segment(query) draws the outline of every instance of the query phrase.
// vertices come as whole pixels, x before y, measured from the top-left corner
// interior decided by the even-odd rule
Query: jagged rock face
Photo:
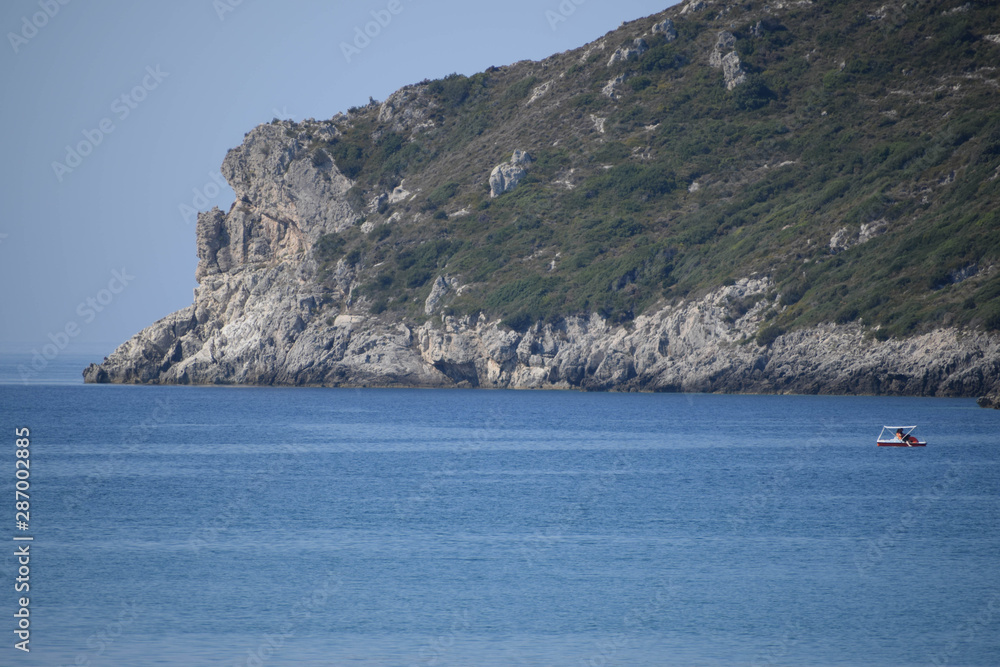
[[[447,294],[458,286],[458,280],[454,277],[450,277],[438,276],[432,285],[430,293],[425,302],[424,311],[426,315],[431,315],[436,312],[443,298]]]
[[[630,57],[637,57],[642,55],[648,50],[648,46],[644,39],[640,38],[635,38],[631,47],[619,47],[611,56],[607,64],[610,67],[617,63],[626,61]]]
[[[717,40],[714,48],[709,57],[709,65],[723,70],[724,78],[727,90],[731,90],[746,82],[747,76],[739,57],[735,50],[736,38],[733,34],[727,31],[720,31],[717,36]]]
[[[735,47],[736,39],[734,35],[727,31],[720,31],[717,36],[717,41],[714,49],[709,56],[709,65],[713,67],[722,67],[722,59],[724,53],[732,51]]]
[[[628,78],[625,74],[621,74],[607,82],[605,86],[602,87],[602,94],[603,94],[611,99],[616,100],[620,97],[620,87]]]
[[[426,86],[419,85],[405,87],[390,95],[380,107],[378,117],[380,123],[391,123],[391,129],[396,132],[413,135],[420,131],[434,127],[434,122],[429,119],[430,112],[437,106],[426,96]]]
[[[569,318],[519,333],[486,319],[446,319],[414,328],[402,322],[386,322],[372,316],[335,314],[324,309],[324,296],[302,283],[289,263],[272,267],[207,277],[196,291],[195,304],[153,325],[119,348],[105,363],[86,369],[87,382],[286,384],[290,385],[539,388],[581,388],[591,390],[703,391],[785,393],[851,393],[970,396],[986,393],[1000,372],[1000,345],[985,335],[940,331],[903,341],[866,341],[861,327],[831,325],[780,335],[767,347],[753,340],[768,310],[779,307],[768,279],[745,279],[701,298],[639,316],[629,328],[611,325],[597,316]],[[442,279],[443,291],[452,287]]]
[[[671,19],[665,19],[665,20],[652,26],[651,31],[654,35],[658,33],[664,35],[667,42],[672,41],[677,38],[677,32],[674,24]]]
[[[229,151],[222,164],[222,173],[235,192],[236,202],[226,218],[232,240],[230,245],[235,261],[265,261],[270,258],[293,255],[307,248],[322,234],[345,229],[353,224],[358,217],[346,202],[345,195],[352,184],[321,149],[310,149],[305,140],[297,137],[290,123],[279,122],[259,126],[247,134],[242,145]],[[316,130],[313,139],[333,138],[335,131],[331,126]],[[269,253],[264,252],[264,244],[269,245]]]
[[[226,157],[221,170],[237,195],[229,212],[214,209],[199,215],[197,227],[198,281],[193,304],[151,325],[118,348],[105,362],[84,371],[87,382],[533,388],[576,388],[602,390],[839,393],[969,396],[990,394],[992,404],[1000,404],[1000,342],[995,336],[947,328],[905,340],[873,341],[860,324],[820,326],[778,335],[763,345],[756,336],[782,306],[768,277],[755,276],[685,301],[653,307],[626,326],[616,326],[595,315],[570,317],[517,332],[485,316],[459,319],[447,316],[449,301],[462,293],[461,276],[437,275],[423,304],[424,323],[372,314],[352,297],[362,278],[345,259],[324,266],[321,286],[311,248],[322,235],[358,226],[362,215],[347,202],[352,183],[324,152],[338,132],[333,123],[309,123],[308,132],[287,121],[255,127]],[[424,84],[400,89],[378,108],[379,133],[392,130],[413,138],[422,131],[433,133],[437,107]],[[730,90],[746,80],[732,33],[725,31],[705,37],[715,45],[708,62],[720,69]],[[385,182],[366,204],[372,211],[413,200],[428,183],[409,173],[410,184]],[[490,174],[491,195],[496,198],[518,186],[532,158],[520,150]],[[836,232],[828,245],[835,253],[886,232],[889,223],[880,220]],[[647,51],[646,41],[630,35],[625,47],[597,63],[613,65]],[[539,109],[553,96],[553,77],[536,87],[523,108]],[[602,92],[613,100],[629,93],[624,73],[608,81]],[[650,29],[670,40],[678,35],[669,18]],[[681,13],[699,12],[722,3],[690,0]],[[979,270],[973,265],[956,269],[948,279],[958,283]],[[605,117],[589,114],[595,133],[605,134]],[[557,175],[569,190],[574,187],[573,168]],[[582,54],[581,63],[596,49],[606,50],[604,41]],[[401,224],[398,210],[382,224]],[[370,219],[358,230],[368,234],[375,229]]]
[[[987,408],[1000,409],[1000,392],[994,392],[994,393],[981,397],[976,401],[980,407]]]
[[[723,70],[725,83],[728,90],[732,90],[736,87],[746,82],[746,74],[737,53],[733,51],[722,57],[721,63]]]
[[[491,198],[495,198],[516,188],[527,172],[525,167],[533,160],[529,154],[521,150],[515,150],[509,163],[498,165],[492,170],[489,180],[491,191]]]

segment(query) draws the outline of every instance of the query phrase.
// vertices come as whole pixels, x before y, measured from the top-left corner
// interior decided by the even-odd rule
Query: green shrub
[[[834,320],[837,324],[844,325],[849,323],[855,320],[859,317],[860,313],[857,307],[845,307],[837,312],[834,318]]]
[[[525,98],[534,88],[538,82],[538,78],[532,75],[521,80],[511,85],[507,90],[504,98],[506,103],[515,103]]]
[[[330,163],[330,157],[323,149],[319,148],[312,151],[310,156],[313,166],[320,168]]]
[[[632,91],[639,92],[649,87],[654,82],[649,76],[638,76],[628,79],[628,84]]]
[[[983,323],[983,327],[988,331],[996,331],[1000,330],[1000,306],[993,304],[986,309],[982,317]]]
[[[762,76],[758,74],[749,74],[745,82],[734,89],[733,94],[733,102],[736,109],[747,111],[759,109],[769,104],[776,96]]]
[[[436,187],[427,197],[427,201],[435,207],[440,207],[457,194],[460,186],[458,182],[450,181]]]
[[[433,81],[428,84],[428,92],[446,107],[451,108],[458,107],[468,99],[471,88],[471,82],[469,78],[459,74],[453,73],[441,79]]]
[[[619,199],[637,196],[648,198],[664,196],[677,188],[674,172],[662,164],[643,165],[627,163],[614,167],[603,174],[590,179],[584,184],[586,197],[604,194]]]
[[[760,329],[756,337],[757,344],[764,347],[769,347],[774,343],[777,338],[787,332],[781,327],[773,324],[769,324]]]
[[[337,261],[342,255],[347,242],[340,234],[334,233],[330,233],[321,236],[313,246],[313,252],[315,260],[321,264]]]

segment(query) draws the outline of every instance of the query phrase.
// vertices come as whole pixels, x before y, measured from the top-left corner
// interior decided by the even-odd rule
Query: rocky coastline
[[[332,267],[319,265],[313,249],[324,235],[356,228],[369,235],[374,227],[351,196],[352,180],[314,146],[337,138],[337,124],[311,122],[305,134],[301,124],[277,120],[249,131],[240,146],[228,152],[221,171],[237,195],[231,209],[200,213],[197,225],[198,283],[192,304],[147,327],[83,373],[88,383],[217,384],[371,387],[457,387],[623,391],[834,394],[981,397],[980,405],[1000,408],[1000,335],[947,327],[912,337],[882,339],[861,323],[827,324],[786,332],[768,323],[786,307],[769,275],[749,275],[706,293],[652,306],[626,325],[613,324],[594,314],[538,323],[517,331],[486,315],[454,317],[447,304],[464,290],[462,275],[436,274],[418,316],[380,312],[359,293],[359,268],[342,258]],[[419,87],[408,87],[391,96],[379,109],[378,118],[400,131],[417,133],[429,123]],[[510,145],[511,161],[486,170],[493,199],[515,187],[530,167],[532,157]],[[376,197],[369,208],[405,202],[412,196],[401,183]],[[395,214],[383,224],[405,224]]]
[[[758,334],[782,307],[768,276],[749,276],[697,298],[654,308],[626,325],[613,325],[597,316],[566,318],[516,331],[485,317],[451,317],[443,308],[461,286],[456,276],[438,276],[424,306],[425,321],[409,321],[370,313],[363,299],[353,298],[357,276],[345,260],[338,262],[331,288],[316,281],[317,266],[309,249],[323,233],[356,224],[358,217],[343,199],[350,183],[332,163],[317,165],[301,158],[302,147],[278,125],[264,125],[249,133],[243,145],[227,154],[222,170],[238,196],[228,213],[214,209],[199,216],[197,231],[198,267],[194,303],[140,331],[100,364],[93,364],[83,372],[90,383],[200,384],[378,387],[458,387],[632,391],[973,396],[996,395],[1000,373],[1000,342],[995,336],[947,329],[905,339],[876,340],[858,324],[828,324],[804,330],[774,331],[765,340]]]

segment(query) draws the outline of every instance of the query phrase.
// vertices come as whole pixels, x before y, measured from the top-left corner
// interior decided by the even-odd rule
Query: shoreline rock
[[[977,403],[980,407],[985,408],[1000,409],[1000,392],[994,392],[987,395],[981,396],[977,399]]]
[[[767,278],[746,278],[703,297],[643,314],[628,326],[614,326],[597,316],[571,317],[518,332],[485,318],[445,318],[418,325],[361,313],[331,313],[322,307],[323,295],[298,280],[296,271],[285,264],[208,277],[197,290],[194,304],[155,323],[119,347],[104,363],[86,368],[86,382],[177,384],[236,384],[373,387],[456,387],[788,394],[852,394],[975,397],[996,392],[1000,368],[1000,342],[995,337],[944,329],[908,339],[879,341],[866,337],[862,326],[830,324],[781,334],[764,346],[755,337],[777,302]],[[755,303],[740,314],[748,301]]]
[[[345,232],[371,234],[384,226],[418,225],[430,209],[421,207],[421,193],[443,184],[402,172],[366,189],[362,170],[341,158],[342,173],[334,159],[353,130],[351,114],[328,121],[276,121],[254,128],[226,155],[221,171],[236,194],[232,208],[200,213],[196,229],[198,262],[193,304],[146,327],[104,360],[83,371],[87,383],[224,384],[377,387],[456,387],[756,393],[851,394],[981,397],[980,405],[1000,406],[1000,334],[945,328],[905,339],[875,340],[860,323],[822,325],[782,333],[769,319],[784,308],[769,277],[755,274],[681,302],[657,304],[626,325],[615,325],[594,314],[570,316],[516,331],[484,316],[452,317],[465,290],[477,290],[456,269],[435,265],[420,274],[420,302],[409,317],[394,315],[390,297],[374,303],[362,287],[377,275],[377,260],[321,252],[322,267],[313,255],[317,242]],[[508,161],[488,169],[499,148],[487,147],[491,162],[461,167],[474,170],[477,186],[489,186],[490,201],[516,189],[531,169],[570,190],[586,178],[547,159],[544,150],[514,131],[492,145],[513,151]],[[438,131],[445,110],[425,82],[397,90],[378,109],[378,125],[365,130],[373,143],[392,130],[405,142]],[[622,85],[635,69],[624,64],[649,52],[645,38],[631,34],[608,60],[594,58],[594,91],[608,74],[600,64],[623,67],[600,91],[614,101],[632,93]],[[746,82],[749,70],[739,60],[734,33],[725,30],[705,35],[709,66],[720,69],[729,90]],[[829,253],[843,252],[889,231],[889,223],[881,218],[824,235]],[[571,112],[575,128],[600,143],[614,141],[614,116],[598,116],[582,107]],[[560,79],[545,73],[532,98],[546,103],[517,106],[530,124],[552,100]],[[474,199],[458,199],[453,207],[437,207],[433,220],[467,218]],[[955,285],[987,269],[973,263],[951,269],[946,280]],[[657,43],[679,38],[671,18],[650,26]],[[649,143],[644,138],[630,150],[634,165],[648,158]],[[690,0],[679,14],[704,10],[714,3]],[[583,67],[600,41],[574,60]],[[704,176],[689,186],[689,193],[710,185]],[[459,224],[490,224],[486,213]],[[419,239],[421,228],[413,227],[399,238]],[[548,268],[554,272],[560,254],[556,251]],[[526,259],[550,261],[544,252]],[[537,151],[537,167],[525,149]]]

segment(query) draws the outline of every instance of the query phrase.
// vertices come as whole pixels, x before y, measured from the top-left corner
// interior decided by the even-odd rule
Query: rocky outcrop
[[[736,41],[735,35],[728,31],[719,31],[715,46],[709,57],[709,65],[717,68],[722,66],[722,58],[724,54],[733,51]]]
[[[617,100],[620,96],[620,86],[627,80],[628,76],[624,73],[609,80],[602,88],[601,93],[613,100]]]
[[[978,398],[977,403],[980,407],[987,408],[1000,409],[1000,391],[996,391],[988,395],[982,396]]]
[[[435,313],[443,299],[448,293],[454,291],[458,286],[458,280],[454,277],[438,276],[433,283],[431,289],[430,293],[425,301],[424,311],[426,315],[431,315]]]
[[[723,70],[724,78],[727,90],[732,90],[738,86],[746,82],[747,76],[737,53],[733,51],[722,57],[721,64]]]
[[[631,57],[636,57],[640,56],[648,50],[648,46],[644,39],[640,38],[636,38],[630,47],[623,46],[616,49],[610,58],[607,64],[609,68],[619,62],[625,62]]]
[[[882,234],[888,229],[888,223],[884,220],[878,220],[870,223],[863,223],[859,229],[853,230],[848,227],[840,228],[831,238],[829,244],[830,251],[834,254],[864,243]]]
[[[491,198],[495,198],[516,188],[527,172],[525,167],[531,162],[532,158],[528,153],[520,150],[515,150],[511,159],[508,163],[497,165],[492,171],[489,178],[489,182],[491,190]]]
[[[674,22],[670,19],[666,19],[661,22],[657,23],[652,26],[651,31],[654,34],[662,34],[667,42],[672,41],[677,38],[678,34],[675,27]]]
[[[699,298],[641,315],[628,327],[614,326],[597,316],[573,317],[518,332],[486,318],[445,318],[418,326],[363,313],[333,312],[290,261],[205,276],[196,291],[194,304],[152,325],[119,348],[105,362],[84,371],[87,382],[283,384],[288,385],[544,388],[606,390],[974,396],[996,390],[995,378],[1000,377],[1000,342],[985,335],[944,330],[906,340],[878,341],[866,338],[860,325],[830,325],[779,335],[764,346],[755,337],[771,312],[781,307],[767,278],[744,279]],[[425,307],[434,313],[442,295],[455,287],[451,280],[438,278],[438,299],[429,299]],[[205,223],[199,233],[219,227]]]
[[[420,302],[370,302],[364,297],[384,258],[349,261],[335,252],[313,254],[317,242],[336,232],[368,243],[364,235],[391,232],[388,243],[422,241],[426,193],[447,180],[412,171],[387,171],[358,193],[348,173],[364,180],[363,171],[337,168],[332,155],[359,143],[349,123],[275,121],[252,130],[226,157],[221,171],[237,195],[229,211],[214,209],[198,216],[195,302],[139,332],[100,364],[86,368],[85,381],[118,383],[537,388],[610,390],[983,396],[982,405],[1000,406],[1000,336],[948,328],[905,339],[876,340],[859,324],[828,324],[784,333],[770,325],[785,307],[767,275],[748,276],[712,291],[653,306],[625,325],[616,325],[594,314],[571,316],[515,330],[488,316],[453,317],[469,287],[455,265],[437,264],[423,272],[417,286]],[[395,131],[404,145],[447,131],[445,97],[420,84],[399,90],[380,105],[367,107],[379,123],[361,123],[372,143]],[[503,209],[503,202],[481,201],[484,191],[455,197],[455,204],[433,214],[438,235],[447,236],[449,227],[491,224],[486,208]],[[532,97],[517,108],[536,125],[547,107],[558,108],[566,99],[561,77],[542,67],[524,79]],[[594,90],[612,73],[603,68],[643,55],[648,43],[630,32],[608,61],[604,41],[573,61],[596,70]],[[747,80],[732,33],[724,31],[704,36],[715,44],[708,63],[720,69],[730,90]],[[547,148],[513,129],[469,153],[471,180],[480,188],[497,146]],[[519,149],[489,174],[490,197],[501,197],[522,184],[532,158]],[[582,106],[565,112],[579,121],[574,127],[602,142],[618,132],[619,105],[602,117]],[[831,253],[848,249],[890,230],[886,220],[839,229],[828,242]],[[558,166],[541,153],[547,167],[536,172],[569,190],[588,179],[587,160]],[[627,94],[625,72],[604,84],[602,93],[615,100]],[[981,271],[972,263],[952,269],[944,280],[956,285]],[[690,0],[679,14],[723,10],[723,3]],[[652,26],[651,33],[675,40],[678,32],[669,18]],[[546,262],[554,273],[561,255],[537,253],[526,259]],[[645,160],[644,140],[634,146],[631,160]],[[701,176],[687,187],[693,193],[713,179]]]
[[[704,10],[708,4],[705,0],[690,0],[680,9],[680,14],[683,15],[692,12],[696,12]]]
[[[341,173],[324,149],[311,147],[315,143],[335,139],[336,131],[331,124],[318,124],[307,133],[288,121],[258,126],[247,134],[242,145],[229,151],[223,162],[222,173],[235,192],[236,205],[225,220],[230,229],[230,252],[235,262],[263,261],[293,255],[309,246],[322,234],[349,228],[358,217],[349,206],[345,196],[352,182]]]
[[[724,78],[727,90],[731,90],[747,81],[747,76],[739,57],[735,50],[736,39],[734,35],[727,31],[720,31],[717,36],[717,40],[714,48],[709,57],[709,65],[723,70]]]

